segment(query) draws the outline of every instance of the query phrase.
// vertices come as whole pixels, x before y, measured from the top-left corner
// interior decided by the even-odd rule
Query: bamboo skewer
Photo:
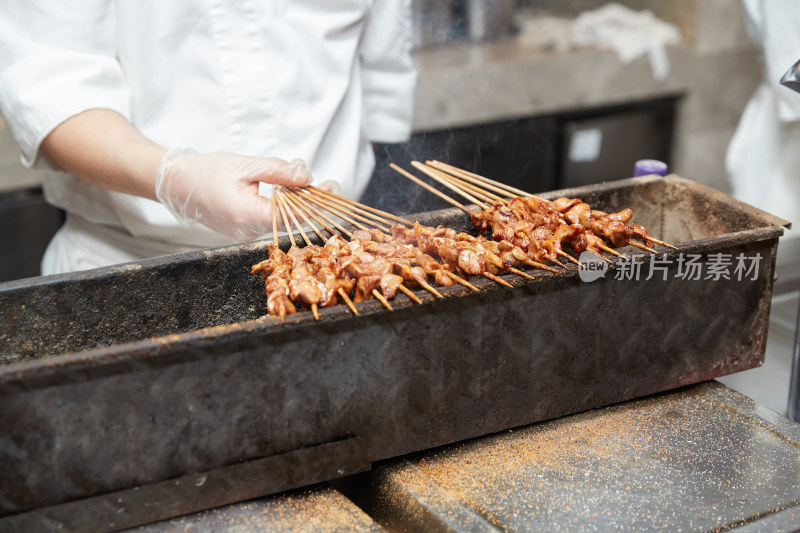
[[[383,306],[387,308],[388,310],[393,311],[392,307],[388,301],[377,289],[373,289],[372,291],[372,295],[383,304]]]
[[[565,257],[569,260],[577,264],[581,264],[579,262],[564,252],[559,250],[557,253]],[[443,177],[440,171],[440,177],[442,177],[442,179],[449,180],[456,180],[459,178],[455,178],[451,176],[447,176],[446,173]],[[499,197],[496,198],[498,198],[505,203],[507,204],[510,203],[506,201]],[[554,262],[565,268],[562,264],[557,261]],[[416,168],[423,169],[419,166],[415,165]],[[468,197],[468,195],[466,195],[462,194],[462,196]],[[540,265],[540,263],[536,262],[532,263],[536,263]],[[529,263],[528,262],[529,266],[533,266]],[[471,198],[470,196],[468,199]]]
[[[512,273],[531,280],[535,279],[534,277],[520,270],[513,267],[504,267],[505,270]]]
[[[479,290],[473,285],[459,276],[449,271],[445,270],[448,276],[455,281],[475,291]],[[429,285],[426,288],[425,284],[420,284],[424,289],[429,291],[437,297],[444,298],[436,289]],[[383,228],[380,224],[374,222],[370,223],[379,229]],[[377,216],[373,217],[386,224],[386,221]],[[517,271],[521,276],[530,277],[527,274]]]
[[[442,299],[445,297],[437,290],[432,286],[426,282],[424,281],[417,281],[418,284],[424,289],[432,294],[436,297]]]
[[[511,267],[506,267],[505,270],[520,276],[530,279],[536,279],[531,276],[515,268]],[[534,267],[539,268],[553,272],[557,272],[556,270],[534,261],[529,261],[524,263]],[[461,278],[457,276],[453,279],[462,284],[467,283],[467,285],[464,285],[469,287],[473,290],[479,290]],[[380,221],[387,224],[387,221],[380,218],[382,217],[374,216],[375,219]],[[377,213],[381,213],[387,215],[391,215],[387,213],[384,213],[378,210],[369,209]],[[409,225],[414,225],[410,221],[404,220],[403,222]],[[378,225],[372,224],[380,229],[385,230],[385,229]],[[415,167],[420,168],[421,164],[418,163]],[[347,203],[353,204],[356,202],[348,201]],[[448,271],[448,275],[455,275]],[[574,261],[574,259],[567,255],[570,259]],[[343,202],[336,202],[341,205]],[[398,217],[392,217],[395,218],[400,218]],[[555,262],[559,264],[561,263]]]
[[[290,209],[285,199],[283,194],[276,191],[275,195],[276,195],[284,210],[289,216],[294,223],[296,228],[300,233],[306,245],[310,245],[311,242],[308,236],[302,228],[295,215],[294,210]]]
[[[570,261],[576,264],[580,264],[579,261],[578,261],[571,256],[567,254],[561,250],[557,250],[557,254],[567,258]],[[458,178],[451,176],[446,175],[442,176],[440,171],[440,176],[441,178],[449,181],[450,180],[458,180]],[[415,165],[415,167],[421,169],[419,170],[423,170],[421,166]],[[508,202],[504,200],[500,199],[502,201],[507,204],[508,204]],[[466,197],[468,196],[466,195],[462,195]],[[557,262],[556,260],[556,263],[561,264]],[[414,164],[413,162],[412,165]]]
[[[370,210],[386,216],[385,218],[376,214],[370,214],[374,221],[367,220],[366,223],[372,225],[376,228],[391,236],[391,228],[387,227],[391,225],[391,222],[388,217],[395,219],[409,226],[413,226],[414,222],[398,217],[394,217],[393,215],[374,209],[370,209]],[[350,210],[349,213],[353,214],[353,211],[362,211],[356,207],[359,205],[357,202],[347,201],[351,204],[356,204],[352,206],[341,205],[341,210]],[[361,206],[365,208],[368,206]],[[378,224],[374,222],[380,222]],[[385,224],[386,226],[380,225]]]
[[[548,203],[552,203],[550,201],[531,194],[527,192],[478,175],[437,161],[426,161],[426,165],[451,174],[446,179],[455,180],[459,178],[476,183],[480,183],[485,187],[491,190],[498,192],[505,189],[507,194],[514,193],[522,196],[534,198]],[[664,241],[648,236],[649,240],[658,244],[677,250],[678,248]],[[609,253],[618,257],[624,257],[611,248],[601,245],[600,248]],[[631,240],[630,244],[637,247],[644,249],[653,253],[658,253],[653,249],[639,244]],[[579,263],[569,256],[565,254],[572,262]],[[423,169],[415,165],[416,168]]]
[[[311,241],[307,234],[299,223],[295,215],[293,210],[289,208],[288,200],[286,199],[285,194],[281,193],[278,200],[283,201],[284,205],[289,214],[289,215],[294,222],[297,229],[303,238],[306,245],[311,245]]]
[[[437,161],[430,161],[429,164],[434,167],[466,179],[470,178],[478,182],[491,185],[504,191],[511,197],[518,196],[535,198],[548,203],[553,202],[527,192],[508,185],[453,166]]]
[[[354,304],[342,287],[339,287],[337,292],[351,311],[358,317],[359,314]]]
[[[383,220],[379,217],[375,215],[370,215],[379,220],[376,221],[366,221],[366,223],[382,231],[385,235],[390,236],[390,228],[383,226],[380,222],[386,224],[390,223],[386,220]],[[351,223],[355,224],[355,222],[347,219],[343,213],[347,212],[352,215],[353,213],[350,211],[345,211],[346,207],[342,207],[340,211],[338,211],[338,216],[340,216],[345,220]],[[359,224],[359,229],[367,230],[367,227]]]
[[[361,229],[366,230],[367,228],[344,215],[341,208],[332,206],[324,200],[321,200],[321,203],[326,204],[326,209],[331,210],[343,219]],[[354,213],[350,212],[351,215],[360,219],[366,223],[374,226],[382,231],[386,232],[387,234],[391,232],[390,228],[381,225],[374,221],[371,221]],[[423,281],[418,281],[418,284],[424,289],[438,298],[445,298],[442,294],[429,284]],[[315,201],[320,199],[317,197]]]
[[[393,163],[389,163],[391,168],[403,176],[438,196],[452,205],[462,210],[469,215],[471,215],[473,211],[466,207],[450,197],[419,179],[400,167]]]
[[[305,232],[297,220],[292,210],[288,210],[287,206],[288,200],[281,195],[278,201],[282,201],[284,206],[288,211],[297,228],[303,237],[307,245],[311,244],[310,240]],[[385,307],[391,311],[393,311],[392,307],[386,299],[375,289],[373,289],[372,293]],[[319,320],[318,307],[316,303],[312,303],[311,308],[312,312],[316,320]],[[349,300],[350,305],[352,306],[352,302],[340,286],[338,293],[341,295],[344,294],[346,304]],[[351,309],[357,314],[354,305]]]
[[[506,205],[510,203],[507,199],[491,192],[487,189],[483,189],[471,183],[456,176],[449,174],[434,167],[430,167],[433,171],[437,172],[440,177],[447,180],[464,190],[472,191],[473,194],[493,204],[498,201]]]
[[[346,218],[343,214],[343,208],[319,196],[312,196],[311,201],[323,207],[332,213],[358,228],[366,231],[367,227],[353,220],[356,219],[360,220],[365,223],[373,225],[387,233],[391,232],[390,228],[384,226],[376,225],[375,222],[356,213],[352,212],[349,213],[352,218]],[[310,192],[305,190],[305,194],[311,196]]]
[[[276,201],[276,189],[273,189],[273,194],[271,198],[272,217],[273,231],[273,243],[275,247],[279,247],[279,241],[277,227],[278,211]],[[285,323],[286,310],[283,305],[280,305],[279,312],[279,316],[281,323]],[[265,288],[267,282],[265,280]]]
[[[415,223],[402,217],[399,217],[390,213],[373,208],[348,199],[330,192],[311,185],[305,187],[310,190],[316,191],[328,197],[335,198],[343,202],[353,205],[370,212],[406,225],[413,226]]]
[[[628,244],[655,254],[659,253],[654,249],[647,246],[636,242],[632,240],[631,239],[628,243]]]
[[[483,202],[487,202],[492,205],[498,200],[506,204],[508,201],[484,189],[482,189],[463,180],[433,167],[428,166],[416,161],[411,164],[416,168],[424,172],[429,176],[466,198],[472,201],[479,197]],[[481,203],[482,208],[486,208],[486,204]]]
[[[340,213],[347,209],[350,214],[353,214],[354,210],[364,212],[356,206],[359,206],[379,214],[383,215],[383,217],[375,214],[370,214],[368,215],[374,219],[374,221],[366,220],[366,223],[371,225],[389,235],[391,234],[391,228],[387,227],[391,225],[390,218],[401,222],[412,227],[415,223],[400,217],[396,217],[388,213],[375,209],[373,209],[353,201],[347,200],[345,203],[341,202],[336,202],[340,204]],[[375,221],[379,222],[382,224],[376,224]],[[354,204],[351,206],[346,204]],[[365,229],[362,225],[361,229]],[[386,226],[380,225],[385,224]]]
[[[499,284],[503,285],[510,288],[513,288],[513,286],[504,280],[500,278],[495,275],[488,272],[484,272],[483,275],[484,276],[494,281]]]
[[[508,202],[505,198],[512,198],[516,195],[498,186],[494,185],[486,177],[482,180],[475,178],[465,171],[456,168],[437,161],[432,161],[428,160],[424,163],[428,165],[452,176],[457,177],[474,184],[479,185],[498,194],[503,201]],[[525,193],[525,196],[532,196],[528,193]]]
[[[434,178],[441,183],[445,184],[442,180],[450,181],[451,180],[455,180],[459,179],[452,176],[448,176],[440,171],[438,172],[440,179]],[[577,264],[581,264],[576,260],[564,252],[560,250],[556,253],[565,257],[572,262]],[[418,162],[412,162],[412,165],[421,170],[433,178],[433,174],[428,172],[423,169],[424,166],[420,164],[414,164]],[[540,268],[544,266],[537,262],[532,261],[526,264],[530,266],[536,266]],[[462,193],[462,196],[473,201],[476,199],[470,195]],[[559,261],[553,261],[557,264],[565,268]],[[502,198],[496,197],[507,204],[508,202],[503,200]],[[453,190],[457,190],[455,187],[449,187]],[[478,205],[482,205],[479,202],[474,202]],[[556,270],[550,269],[550,270],[554,271]],[[524,191],[519,191],[522,192]],[[527,195],[530,196],[532,195]]]
[[[353,219],[343,217],[340,210],[335,207],[331,207],[325,200],[314,196],[304,189],[297,189],[297,195],[310,205],[319,213],[326,211],[332,215],[340,218],[359,229],[367,229],[366,227]]]
[[[502,267],[506,270],[517,275],[530,279],[536,279],[524,272],[512,267]],[[455,276],[453,279],[458,283],[463,284],[468,287],[472,289],[477,291],[478,289],[461,278],[455,275],[448,270],[448,275]],[[539,265],[545,269],[554,272],[558,272],[553,269],[532,261],[530,262],[535,265]],[[385,223],[387,222],[379,217],[375,216],[376,219],[380,220]],[[381,228],[381,226],[373,223],[376,227]]]
[[[540,263],[533,261],[529,261],[525,264],[538,268],[550,271],[555,273],[559,272],[554,269]],[[524,272],[512,267],[504,267],[505,270],[529,279],[536,279]],[[477,291],[478,289],[461,278],[457,276],[454,279],[456,282],[469,287],[473,290]],[[388,223],[379,217],[374,217],[384,223]],[[454,275],[452,272],[448,271],[448,275]],[[381,211],[375,210],[377,212]]]
[[[470,283],[466,280],[454,273],[448,270],[444,270],[448,276],[454,281],[476,292],[479,292],[479,289]]]
[[[404,285],[400,284],[397,288],[413,301],[418,304],[422,304],[422,302],[411,290],[404,286]]]
[[[555,273],[558,273],[558,270],[538,262],[529,259],[527,260],[523,260],[522,262],[527,265],[536,268],[541,269]],[[561,263],[555,262],[562,266]]]
[[[304,240],[306,245],[310,245],[311,241],[297,220],[293,210],[289,209],[282,194],[281,194],[276,190],[274,195],[278,197],[278,201],[282,203],[284,210],[289,212],[290,217],[291,217]],[[318,305],[316,302],[311,304],[311,310],[315,320],[319,321],[320,317],[319,316]],[[291,236],[291,230],[289,227],[289,233]]]
[[[462,191],[459,191],[457,187],[449,185],[447,178],[441,176],[441,173],[429,168],[425,167],[426,166],[416,161],[411,164],[416,168],[424,172],[438,182],[457,192],[466,198],[484,209],[489,207],[479,201],[471,195]],[[579,265],[579,262],[567,254],[562,251],[558,251],[559,255],[566,257],[571,261]],[[535,266],[530,263],[538,264],[539,263],[531,261],[528,266]],[[554,262],[565,268],[562,264],[555,260]],[[430,190],[435,191],[436,189],[431,188]]]
[[[654,238],[652,236],[648,236],[648,239],[651,241],[661,245],[667,247],[671,248],[675,250],[679,250],[679,248],[668,243]]]
[[[284,198],[297,212],[301,216],[305,222],[317,235],[324,244],[327,239],[315,225],[309,219],[304,211],[304,207],[300,205],[295,199],[293,194],[285,194]],[[329,231],[330,235],[334,235],[333,231]]]
[[[307,192],[313,196],[317,196],[334,204],[343,209],[347,209],[350,213],[356,214],[360,213],[369,219],[382,221],[382,223],[386,223],[386,218],[369,212],[356,205],[338,200],[334,198],[330,198],[323,193],[321,189],[313,188],[315,189],[308,188]]]
[[[418,161],[412,161],[411,165],[424,173],[439,183],[452,190],[482,209],[486,209],[490,206],[466,192],[459,189],[446,180],[440,177],[437,170],[427,167]]]
[[[297,189],[276,187],[271,198],[273,242],[278,247],[278,221],[280,217],[293,248],[299,245],[293,233],[297,230],[307,246],[312,244],[309,234],[312,230],[323,242],[327,242],[323,229],[333,236],[337,231],[351,238],[353,234],[330,217],[343,220],[357,228],[368,231],[371,226],[391,236],[393,224],[398,223],[412,227],[416,222],[367,206],[314,186],[308,186]],[[412,161],[412,166],[440,184],[482,209],[488,209],[489,205],[498,203],[510,204],[506,197],[520,196],[534,198],[550,203],[550,201],[473,173],[436,161]],[[474,211],[437,189],[419,179],[395,164],[390,164],[391,168],[413,182],[438,196],[471,216]],[[477,292],[479,289],[444,265],[444,272],[452,281]],[[355,315],[359,314],[354,302],[341,286],[336,293]],[[419,286],[437,298],[445,298],[440,292],[425,280],[415,280]],[[521,264],[557,273],[556,269],[531,259],[522,259]],[[512,274],[531,279],[537,279],[524,271],[498,263],[499,268]],[[393,310],[392,305],[378,289],[373,289],[370,294],[389,310]],[[491,272],[482,272],[484,277],[506,287],[514,286]],[[416,294],[401,283],[398,288],[415,303],[423,304]],[[602,244],[596,244],[597,248],[618,258],[627,259],[614,249]],[[659,253],[654,249],[631,239],[628,244],[654,254]],[[557,254],[578,265],[579,261],[562,250],[557,250]],[[649,236],[650,241],[676,250],[680,248]],[[311,310],[316,320],[320,319],[318,304],[311,304]],[[281,321],[285,322],[286,310],[282,305],[278,309]],[[613,262],[601,253],[594,252],[606,261]],[[564,268],[563,264],[554,258],[552,262]]]
[[[607,252],[617,257],[623,257],[617,251],[612,248],[608,247],[604,245],[600,244],[598,247]]]
[[[570,261],[580,266],[580,262],[576,259],[562,250],[558,250],[557,253],[559,255],[565,257]]]
[[[276,206],[276,202],[275,193],[273,189],[273,194],[271,198],[272,222],[273,232],[272,230],[273,239],[273,243],[275,247],[279,246],[279,242],[277,226],[277,221],[278,215]]]
[[[288,221],[286,215],[287,208],[284,202],[286,199],[281,195],[279,191],[275,190],[272,197],[273,223],[273,240],[276,246],[278,242],[277,231],[276,200],[281,203],[281,215],[287,227],[293,247],[296,245],[292,236],[291,229],[288,225]],[[359,314],[354,304],[345,291],[341,287],[336,291],[354,315],[358,316]],[[310,240],[294,216],[292,211],[288,210],[294,220],[306,243],[310,245]],[[318,305],[316,303],[311,306],[312,313],[315,319],[319,320]],[[376,296],[388,309],[392,310],[392,308],[381,294]],[[281,307],[280,311],[282,323],[285,319],[285,310]],[[332,236],[335,233],[326,228]],[[323,235],[317,234],[324,240]]]
[[[277,186],[273,192],[273,197],[278,198],[279,206],[279,210],[286,230],[291,243],[293,247],[297,245],[290,227],[288,221],[287,215],[280,202],[279,193]]]
[[[389,213],[369,207],[324,191],[312,186],[307,186],[308,189],[313,189],[322,193],[323,195],[337,198],[348,204],[350,204],[354,207],[359,206],[374,213],[382,216],[410,226],[415,225],[410,220],[395,216]],[[445,269],[448,276],[456,282],[465,286],[474,291],[478,291],[479,289],[459,276]],[[383,219],[379,216],[376,216],[375,219],[387,225],[388,221]],[[439,297],[443,297],[435,289],[433,293]],[[373,224],[379,229],[386,229],[381,226]],[[414,302],[421,303],[414,295]],[[407,295],[413,295],[410,291]],[[342,202],[336,202],[342,205]],[[358,210],[363,212],[360,208]]]
[[[325,209],[332,214],[353,225],[358,229],[363,230],[368,230],[368,227],[362,224],[353,218],[351,218],[341,210],[335,207],[330,206],[325,204],[325,201],[318,198],[311,198],[310,201],[316,204]],[[371,223],[368,220],[367,223]],[[350,235],[352,238],[352,233]]]
[[[352,233],[327,216],[321,211],[315,208],[313,203],[309,203],[309,201],[296,191],[292,190],[291,192],[295,197],[298,202],[305,206],[308,211],[313,213],[314,212],[320,217],[329,223],[345,236],[352,237]],[[330,230],[327,226],[324,227],[334,236],[334,232]]]

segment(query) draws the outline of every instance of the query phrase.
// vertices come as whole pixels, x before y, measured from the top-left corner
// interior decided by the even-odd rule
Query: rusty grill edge
[[[51,521],[112,530],[341,476],[367,468],[371,462],[703,381],[760,365],[764,356],[777,243],[786,222],[679,177],[665,179],[641,178],[567,191],[607,210],[631,205],[653,234],[680,244],[681,253],[762,254],[759,276],[753,280],[676,280],[674,260],[667,280],[617,281],[612,276],[590,283],[581,282],[574,268],[559,274],[541,273],[535,281],[515,279],[511,290],[480,281],[480,294],[453,286],[441,302],[425,296],[422,307],[398,300],[392,313],[376,303],[361,304],[362,316],[354,317],[342,306],[324,310],[320,323],[301,313],[282,324],[260,319],[264,305],[262,284],[247,269],[266,255],[264,242],[150,260],[130,265],[0,285],[0,343],[5,354],[0,369],[0,459],[4,479],[0,492],[0,526],[28,528]],[[165,482],[184,479],[207,472],[198,505],[187,507],[195,490],[165,490]],[[420,222],[466,228],[461,212],[447,210],[420,216]],[[130,500],[133,493],[158,505],[116,507],[104,504],[111,493]],[[232,474],[239,465],[256,465],[270,463],[261,482]],[[296,470],[304,475],[279,474]]]

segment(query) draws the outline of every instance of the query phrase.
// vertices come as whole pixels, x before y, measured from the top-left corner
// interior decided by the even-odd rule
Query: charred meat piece
[[[392,299],[396,296],[399,286],[403,284],[403,277],[395,274],[385,274],[380,277],[380,291],[383,296],[388,299]]]
[[[405,283],[413,287],[420,286],[427,282],[427,277],[423,269],[417,266],[410,266],[400,260],[400,262],[394,262],[395,272],[402,277]]]
[[[310,264],[304,261],[295,261],[290,274],[289,291],[289,295],[292,300],[303,304],[309,306],[313,304],[319,304],[323,297],[323,291],[320,286],[321,284],[312,271]]]
[[[576,204],[581,203],[581,200],[577,198],[570,199],[565,197],[560,197],[553,201],[553,206],[555,210],[561,213],[565,213],[567,211]]]
[[[485,255],[485,251],[482,253],[470,248],[463,248],[459,250],[458,255],[457,264],[459,269],[468,275],[474,276],[478,276],[482,275],[485,269],[486,260]]]
[[[367,230],[355,230],[352,234],[351,242],[355,241],[368,242],[372,240],[372,234]]]
[[[372,291],[378,287],[381,281],[381,275],[377,274],[367,274],[359,277],[356,286],[357,295],[359,295],[363,299],[367,299],[371,298]]]

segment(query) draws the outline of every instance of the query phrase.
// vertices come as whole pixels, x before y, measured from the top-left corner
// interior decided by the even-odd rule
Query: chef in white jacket
[[[4,0],[0,6],[0,110],[20,149],[24,165],[48,170],[43,187],[48,201],[67,211],[67,220],[49,246],[42,263],[43,274],[72,271],[252,239],[271,231],[271,201],[258,194],[259,182],[290,186],[332,180],[340,182],[343,195],[356,199],[365,188],[374,166],[370,142],[399,142],[409,137],[415,76],[410,54],[410,0],[253,0],[237,2],[176,0],[60,0]]]
[[[800,220],[800,130],[800,94],[780,85],[780,79],[800,57],[800,3],[796,0],[743,0],[746,11],[749,31],[764,50],[765,73],[764,80],[746,107],[726,155],[726,166],[733,195],[738,198],[797,224]],[[788,251],[789,240],[797,243],[800,235],[795,228],[786,235],[782,248]]]

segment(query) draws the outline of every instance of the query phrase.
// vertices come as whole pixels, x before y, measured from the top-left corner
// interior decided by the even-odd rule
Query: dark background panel
[[[49,241],[64,221],[64,212],[50,205],[45,202],[41,189],[32,189],[0,194],[0,268],[0,281],[5,281],[36,276],[40,274],[41,259]]]
[[[450,130],[415,134],[408,143],[376,145],[376,169],[372,180],[361,199],[364,203],[398,214],[427,211],[452,206],[388,168],[391,162],[411,171],[411,160],[438,160],[515,186],[531,192],[539,192],[552,189],[555,185],[554,172],[557,150],[557,123],[554,118],[546,117],[510,121]],[[420,172],[414,171],[414,175],[421,176]]]
[[[436,159],[533,193],[632,177],[635,162],[640,159],[659,159],[671,166],[675,120],[679,98],[658,100],[549,116],[534,117],[441,131],[416,133],[408,143],[375,145],[376,169],[361,201],[367,204],[399,215],[450,207],[445,201],[403,177],[389,167],[392,162],[410,171],[430,184],[435,183],[411,167],[411,161]],[[588,130],[598,140],[596,154],[588,158],[573,158],[572,142]],[[453,194],[442,186],[436,185],[439,190]]]

